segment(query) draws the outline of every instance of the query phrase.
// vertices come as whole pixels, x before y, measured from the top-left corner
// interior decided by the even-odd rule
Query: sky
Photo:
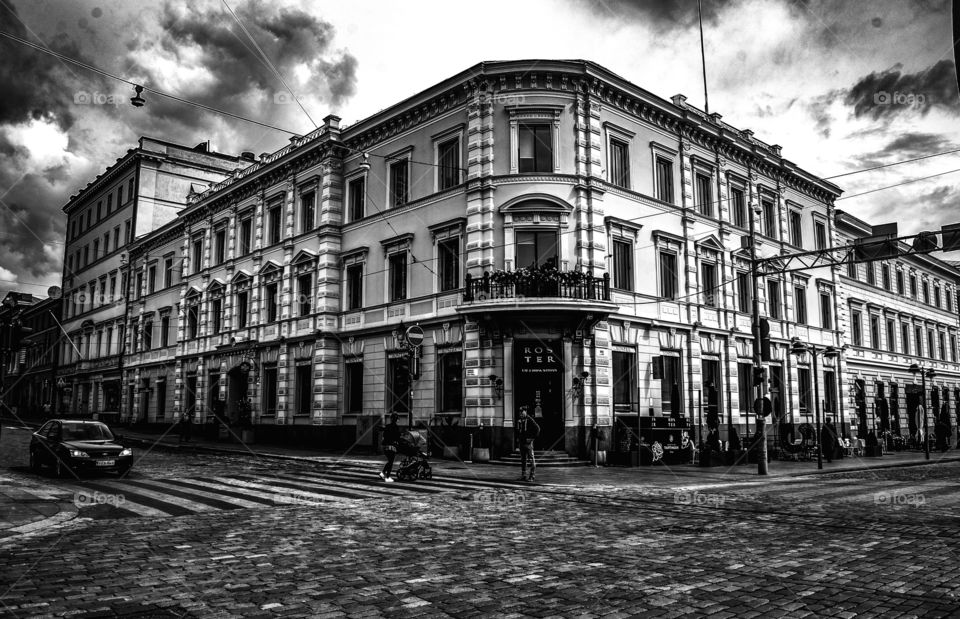
[[[482,61],[533,58],[590,59],[664,99],[681,92],[693,106],[704,107],[696,0],[486,0],[483,4],[440,1],[389,2],[206,0],[177,3],[166,0],[0,0],[0,29],[132,81],[301,134],[333,112],[349,125]],[[949,0],[702,0],[709,108],[738,129],[752,129],[759,140],[783,146],[783,157],[825,178],[960,147],[959,106]],[[286,144],[290,135],[147,94],[145,107],[131,107],[132,88],[0,36],[0,291],[15,289],[44,296],[48,286],[61,284],[66,201],[146,135],[191,145],[210,140],[215,150],[228,153],[273,151]],[[898,222],[901,234],[938,229],[943,224],[960,222],[960,209],[952,195],[960,186],[960,153],[833,179],[845,192],[836,206],[872,223]],[[892,189],[874,190],[930,176]]]

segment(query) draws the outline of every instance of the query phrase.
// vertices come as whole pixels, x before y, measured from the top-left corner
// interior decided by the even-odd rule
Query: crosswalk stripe
[[[275,479],[284,482],[317,486],[326,489],[334,482],[341,487],[364,493],[367,498],[385,494],[392,495],[399,495],[406,494],[406,487],[402,484],[389,485],[378,479],[375,483],[366,484],[352,481],[345,481],[330,476],[291,474],[272,474],[257,477],[261,479]]]
[[[271,498],[262,498],[258,495],[229,490],[217,484],[212,483],[208,481],[197,479],[184,480],[178,479],[163,479],[163,483],[188,488],[195,492],[206,492],[220,496],[228,496],[249,507],[270,506],[274,506],[278,503]]]
[[[214,480],[237,487],[255,489],[263,491],[265,490],[276,496],[290,495],[292,493],[286,492],[277,492],[274,484],[259,483],[237,478],[233,476],[221,477],[213,477]],[[289,485],[289,489],[295,490],[297,493],[305,498],[314,499],[322,501],[332,498],[345,501],[350,500],[359,500],[367,497],[361,495],[343,496],[348,493],[340,493],[332,495],[318,493],[309,491],[299,490],[294,485]]]
[[[304,487],[308,486],[317,489],[316,494],[350,499],[367,499],[373,497],[374,493],[340,487],[339,488],[331,487],[327,484],[308,483],[298,479],[296,482],[292,481],[286,481],[269,474],[255,476],[241,475],[230,475],[229,477],[243,481],[256,482],[260,480],[271,486],[298,492],[303,491]]]
[[[121,508],[144,515],[180,516],[194,513],[194,511],[186,508],[143,493],[138,491],[122,493],[124,498]],[[117,493],[117,488],[102,484],[94,484],[87,482],[83,487],[92,488],[97,491],[108,493]]]
[[[138,487],[163,493],[175,497],[205,504],[216,509],[225,510],[240,509],[250,506],[254,504],[239,504],[235,501],[226,501],[221,498],[213,497],[209,493],[205,493],[194,491],[187,492],[183,490],[167,487],[161,483],[156,483],[162,480],[150,480],[149,482],[138,480],[126,480],[124,483]]]
[[[285,503],[279,498],[281,493],[274,491],[267,487],[267,489],[258,489],[246,484],[227,483],[213,478],[193,478],[186,482],[176,481],[180,484],[195,483],[201,483],[212,491],[229,496],[237,496],[248,500],[260,502],[265,505],[272,506],[277,506]]]
[[[118,505],[115,505],[116,508],[135,516],[150,517],[166,517],[170,515],[158,509],[128,501],[125,496],[123,501],[117,501]],[[79,490],[76,494],[84,497],[83,505],[96,505],[98,502],[94,491],[83,490]]]

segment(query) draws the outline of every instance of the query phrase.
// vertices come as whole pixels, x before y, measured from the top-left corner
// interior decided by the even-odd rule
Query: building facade
[[[49,404],[51,412],[57,411],[58,393],[56,382],[57,357],[59,349],[60,333],[57,323],[59,319],[61,303],[58,295],[42,300],[30,294],[13,291],[7,293],[0,308],[0,327],[5,329],[13,322],[24,328],[19,342],[11,342],[4,336],[4,348],[10,346],[11,350],[5,350],[2,389],[4,404],[19,415],[39,415],[43,410],[44,405]]]

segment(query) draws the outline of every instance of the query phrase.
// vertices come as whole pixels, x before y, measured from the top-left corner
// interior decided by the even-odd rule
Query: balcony
[[[481,277],[466,276],[463,294],[463,303],[457,310],[462,313],[491,312],[508,312],[513,313],[533,311],[550,312],[570,312],[606,315],[619,309],[617,304],[611,301],[609,273],[597,278],[581,271],[560,271],[553,269],[521,269],[514,271],[503,271],[487,272]]]

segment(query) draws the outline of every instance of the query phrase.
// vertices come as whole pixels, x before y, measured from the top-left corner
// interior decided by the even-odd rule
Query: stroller
[[[418,479],[432,479],[432,469],[428,461],[428,456],[426,452],[427,444],[426,437],[420,431],[406,431],[401,434],[397,450],[403,457],[396,472],[396,479],[403,481],[410,481]]]

